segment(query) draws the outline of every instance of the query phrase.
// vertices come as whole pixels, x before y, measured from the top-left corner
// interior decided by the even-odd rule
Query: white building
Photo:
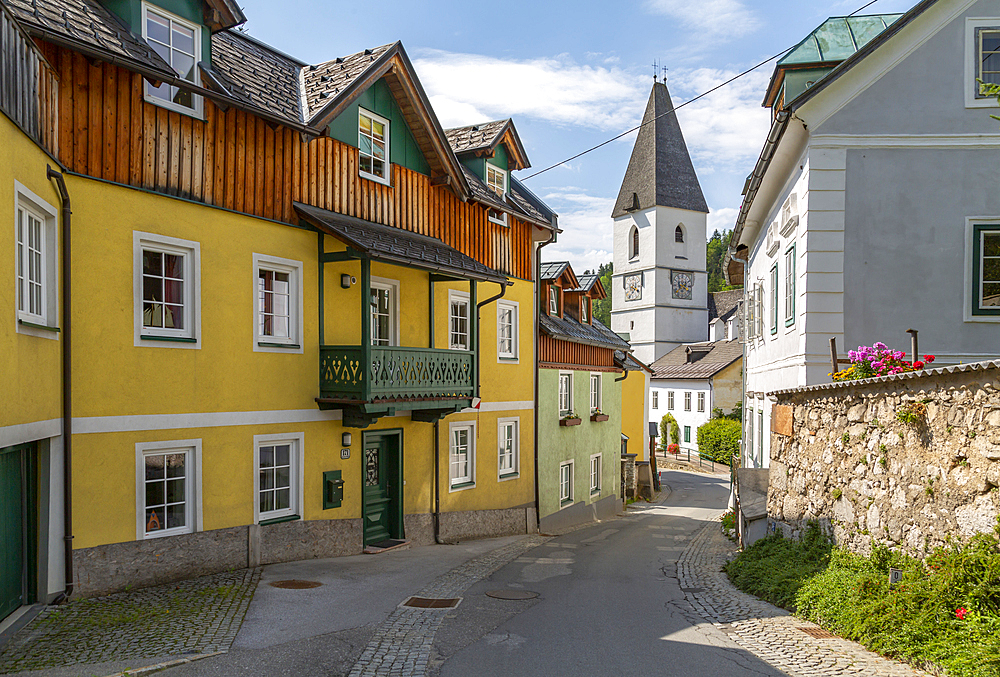
[[[708,321],[706,255],[706,220],[708,209],[692,164],[665,83],[655,82],[612,216],[614,220],[614,263],[611,323],[612,330],[627,336],[638,359],[649,364],[682,343],[705,340]]]
[[[1000,55],[1000,0],[923,0],[906,14],[829,18],[778,63],[764,102],[774,113],[771,132],[749,181],[726,261],[727,278],[747,287],[744,467],[768,467],[771,408],[768,391],[831,382],[830,338],[835,338],[841,357],[850,349],[879,341],[910,353],[909,329],[919,330],[920,352],[935,354],[939,364],[979,361],[1000,355],[1000,196],[995,159],[1000,148],[1000,123],[990,118],[998,102],[979,95],[976,80],[1000,82],[1000,68],[989,67]]]

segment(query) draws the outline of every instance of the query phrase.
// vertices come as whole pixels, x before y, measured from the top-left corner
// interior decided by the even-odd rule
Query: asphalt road
[[[717,522],[730,496],[728,478],[669,471],[661,476],[672,492],[662,503],[630,510],[628,516],[571,532],[525,554],[468,590],[461,605],[449,615],[436,635],[434,669],[441,677],[492,676],[673,675],[734,677],[783,674],[715,633],[709,636],[690,624],[672,604],[684,598],[675,573],[675,562],[693,533],[707,522]],[[490,598],[485,593],[498,590],[538,592],[538,598],[526,601],[509,601]]]

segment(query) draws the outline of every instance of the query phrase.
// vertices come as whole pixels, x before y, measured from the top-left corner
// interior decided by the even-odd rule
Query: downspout
[[[745,454],[745,441],[743,432],[745,431],[745,409],[747,377],[747,345],[746,326],[740,326],[740,337],[742,349],[742,364],[741,415],[741,421],[740,462],[742,465]],[[747,304],[748,260],[737,258],[737,249],[730,243],[728,247],[728,252],[731,260],[743,265],[743,296],[742,319],[747,317]],[[731,472],[731,503],[730,508],[735,509],[735,498],[738,491],[736,470],[734,467]]]
[[[622,381],[626,379],[629,373],[628,369],[623,367],[623,374],[621,377],[614,379],[614,382],[618,382]]]
[[[60,194],[62,218],[62,256],[61,267],[62,283],[61,298],[62,328],[62,435],[63,439],[64,565],[65,589],[56,600],[57,604],[65,601],[73,594],[73,561],[72,542],[73,538],[72,499],[72,412],[71,293],[71,202],[63,174],[47,166],[47,178],[56,182]]]
[[[535,411],[534,422],[534,502],[536,521],[536,530],[540,530],[540,503],[539,480],[539,410],[538,406],[539,396],[539,355],[538,351],[539,331],[539,319],[541,311],[541,249],[555,241],[557,231],[552,229],[549,239],[537,246],[535,251],[536,255],[534,280],[535,280],[534,298],[535,304],[533,315],[533,349],[534,383],[534,407]]]
[[[443,544],[440,538],[440,473],[439,454],[440,450],[439,429],[439,420],[435,420],[433,425],[434,429],[434,496],[435,494],[433,527],[434,529],[434,539],[436,544]]]

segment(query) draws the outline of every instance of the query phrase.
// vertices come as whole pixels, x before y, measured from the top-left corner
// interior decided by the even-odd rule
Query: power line
[[[519,180],[523,182],[549,171],[611,143],[667,115],[712,93],[768,63],[780,57],[793,49],[800,43],[796,44],[784,50],[687,101],[653,118],[583,151],[576,154],[566,159],[549,166]],[[853,16],[875,3],[879,0],[870,0],[870,1],[847,16]]]

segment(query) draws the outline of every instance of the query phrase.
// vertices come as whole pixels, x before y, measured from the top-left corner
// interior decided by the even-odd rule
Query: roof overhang
[[[510,284],[508,276],[485,265],[436,238],[389,226],[329,211],[294,201],[293,206],[302,219],[322,232],[339,240],[356,253],[357,258],[367,258],[395,265],[418,269],[448,277],[506,285]]]
[[[204,17],[205,23],[213,33],[245,23],[247,19],[238,4],[232,0],[206,0],[205,5]]]

